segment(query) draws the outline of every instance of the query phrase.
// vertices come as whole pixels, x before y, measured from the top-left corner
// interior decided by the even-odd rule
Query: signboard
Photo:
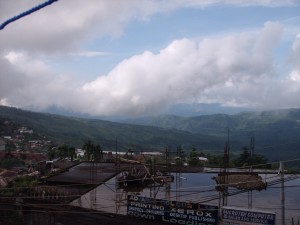
[[[214,206],[206,205],[195,203],[180,202],[174,201],[163,200],[145,197],[132,195],[128,195],[127,202],[127,215],[135,217],[164,222],[175,224],[198,225],[217,225],[218,215],[218,207]]]
[[[275,212],[269,212],[257,210],[249,209],[238,208],[230,207],[223,207],[222,210],[222,224],[225,225],[275,225]]]

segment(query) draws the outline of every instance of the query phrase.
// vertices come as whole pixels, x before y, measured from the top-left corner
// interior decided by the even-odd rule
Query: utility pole
[[[250,157],[253,157],[254,155],[255,141],[254,136],[251,136],[250,145]],[[249,190],[248,193],[248,208],[251,209],[252,207],[252,190]],[[252,173],[253,171],[252,165],[249,169],[249,172]]]
[[[118,153],[118,141],[116,136],[115,145],[115,156],[116,160],[115,163],[116,169],[117,167],[119,171],[117,172],[120,172],[120,166],[121,168],[120,161],[120,155]]]
[[[249,190],[248,193],[248,209],[252,209],[252,190]],[[252,165],[249,170],[250,170],[250,174],[251,173],[253,172]]]
[[[281,215],[282,225],[285,225],[285,194],[284,187],[285,189],[284,180],[284,162],[282,161],[280,161],[279,174],[280,172],[281,182]]]
[[[255,140],[254,136],[251,136],[250,149],[250,156],[252,157],[254,154]]]
[[[224,152],[223,161],[224,165],[223,172],[223,179],[224,177],[223,184],[223,206],[227,206],[228,202],[228,184],[229,162],[229,153],[230,149],[229,134],[229,127],[228,129],[228,134],[227,141],[224,148]]]
[[[226,146],[224,148],[224,161],[223,178],[224,178],[223,183],[224,187],[223,185],[223,206],[227,206],[228,200],[228,175],[229,159],[229,146],[227,143]]]

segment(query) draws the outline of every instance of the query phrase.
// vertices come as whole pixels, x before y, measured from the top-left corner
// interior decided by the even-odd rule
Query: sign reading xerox
[[[258,225],[275,225],[275,212],[268,212],[257,210],[246,209],[229,207],[223,207],[222,210],[222,218],[223,224],[231,225],[232,224],[237,224],[241,225],[245,224]]]
[[[173,201],[163,200],[132,195],[128,195],[127,208],[127,215],[135,217],[171,223],[174,224],[199,225],[217,225],[218,211],[218,207],[207,205],[200,204],[196,203],[190,203]]]

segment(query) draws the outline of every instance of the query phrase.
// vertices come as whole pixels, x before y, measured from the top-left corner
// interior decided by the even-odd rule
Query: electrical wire
[[[212,195],[206,196],[203,198],[202,196],[201,201],[199,198],[198,202],[203,203],[215,200],[220,198],[220,195],[218,194],[214,194]],[[24,199],[54,199],[55,201],[55,195],[54,197],[44,196],[45,197],[39,196],[21,196],[17,198]],[[248,192],[248,190],[239,190],[228,194],[228,196],[231,196]],[[66,198],[75,197],[79,197],[83,195],[78,194],[76,195],[60,195],[58,196],[60,199],[65,197]],[[199,194],[198,190],[197,192],[187,193],[189,194],[181,195],[181,196],[185,197],[189,195],[192,195]],[[14,199],[17,197],[0,197],[0,199]],[[112,196],[108,194],[97,194],[96,197],[98,196],[98,198],[101,196]],[[285,179],[285,182],[290,180],[300,178],[296,176],[295,176],[291,179],[289,178]],[[203,192],[210,191],[212,190],[203,190],[205,191],[200,191]],[[276,185],[277,183],[275,182],[271,185]],[[193,200],[195,201],[194,197]],[[108,200],[110,200],[109,198]]]
[[[0,25],[0,30],[4,29],[8,24],[13,22],[21,18],[31,14],[32,13],[41,9],[49,5],[50,5],[55,2],[59,0],[49,0],[32,8],[22,13],[7,20]]]
[[[41,190],[49,188],[55,188],[53,189],[60,188],[74,187],[81,186],[87,186],[89,187],[94,185],[88,184],[72,184],[70,185],[62,185],[48,186],[44,186],[18,187],[13,187],[1,188],[0,190],[7,190],[26,189],[33,189],[37,188]],[[180,189],[181,192],[192,192],[188,190],[191,190],[197,188],[197,189],[202,188],[206,188],[215,187],[216,185],[212,184],[214,185],[207,185],[195,186],[183,188]],[[268,186],[274,185],[277,184],[281,182],[281,178],[276,179],[269,182],[266,181],[269,180],[273,178],[278,177],[278,175],[276,175],[269,177],[265,178],[265,182],[267,182]],[[255,182],[257,181],[247,181],[245,182],[240,182],[228,184],[225,184],[219,185],[223,187],[230,186],[238,184],[245,184]],[[285,178],[285,182],[295,179],[299,178],[299,176],[297,175],[289,175],[289,176]],[[103,184],[115,186],[117,184],[113,183],[100,183],[102,184],[96,185],[97,187]],[[194,193],[197,193],[206,192],[206,190],[203,190],[199,191],[194,191]],[[133,179],[131,180],[127,180],[130,181],[139,181],[142,179]],[[169,190],[172,192],[176,192],[176,190]],[[207,191],[213,191],[213,189],[209,190]]]
[[[210,185],[202,186],[204,185],[196,187],[195,186],[191,187],[188,187],[184,188],[186,194],[194,195],[196,194],[213,191],[213,189],[196,191],[193,191],[193,189],[198,188],[202,188],[215,187],[215,185]],[[271,186],[279,184],[283,180],[280,178],[272,180],[274,178],[278,177],[278,175],[273,175],[275,176],[266,177],[264,181],[268,181],[268,187]],[[214,195],[206,196],[203,200],[203,198],[196,202],[202,203],[209,202],[220,198],[220,194],[216,194],[218,195]],[[239,191],[232,192],[227,195],[229,196],[238,195],[249,191],[247,190],[237,190]],[[290,175],[287,177],[285,177],[284,182],[295,179],[299,178],[299,176],[297,175]],[[70,185],[60,185],[58,186],[65,187],[72,187],[86,185],[88,184],[72,184]],[[115,207],[115,205],[111,205],[113,206],[102,206],[97,208],[97,210],[104,210],[107,208]],[[65,197],[73,197],[71,196],[77,197],[82,196],[84,195],[65,195]],[[286,208],[286,210],[290,210],[294,211],[295,210],[299,210],[296,208]],[[71,206],[68,204],[61,204],[61,206]],[[108,185],[116,185],[113,183],[105,183]],[[293,160],[286,160],[289,161],[297,161],[300,159],[295,159]],[[102,196],[108,196],[106,195],[100,194],[99,197]],[[56,186],[45,186],[52,188]],[[299,185],[293,185],[293,187],[297,187]],[[66,211],[61,211],[64,212],[68,212],[68,210],[64,210]],[[174,190],[170,190],[171,192],[175,192]],[[195,197],[191,200],[195,201]],[[49,206],[53,206],[53,204],[49,204]],[[70,213],[75,213],[72,211],[70,211]],[[25,187],[28,188],[34,188],[32,187]],[[42,198],[38,197],[36,198],[40,199]],[[38,204],[38,205],[42,206],[42,204]],[[81,213],[86,213],[84,212],[78,212]],[[180,192],[184,190],[180,190],[179,192]],[[32,204],[34,206],[37,204]],[[285,206],[289,206],[291,205],[287,205]]]
[[[201,203],[204,203],[212,201],[220,198],[220,196],[216,194],[214,195],[213,195],[197,200]],[[240,194],[250,191],[248,190],[237,190],[237,191],[230,193],[227,194],[227,196],[231,196]],[[270,184],[268,182],[268,186],[270,186],[278,184],[283,181],[281,179],[277,179],[281,181],[279,182],[274,182]],[[298,176],[296,177],[284,179],[284,183],[285,182],[295,179],[298,179],[299,178]]]

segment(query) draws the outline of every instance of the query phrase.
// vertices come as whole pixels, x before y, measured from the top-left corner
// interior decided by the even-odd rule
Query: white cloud
[[[175,103],[193,101],[210,102],[217,102],[225,105],[262,107],[263,106],[278,106],[278,101],[282,102],[281,107],[288,103],[295,105],[299,104],[298,95],[300,90],[298,76],[299,60],[294,62],[296,72],[292,73],[289,79],[277,80],[277,73],[271,53],[278,43],[281,36],[282,28],[280,24],[267,22],[259,33],[242,33],[215,38],[205,38],[198,42],[187,39],[175,40],[157,54],[147,51],[142,54],[133,56],[119,63],[113,70],[91,82],[83,84],[73,80],[68,76],[54,73],[46,63],[37,58],[32,58],[24,52],[9,52],[0,60],[1,66],[10,78],[1,76],[1,90],[0,101],[6,104],[27,107],[31,106],[40,109],[54,105],[74,111],[99,115],[137,115],[158,112]],[[299,55],[299,37],[293,44],[294,57]]]
[[[238,7],[256,6],[273,7],[288,6],[292,6],[300,3],[296,0],[283,0],[285,1],[279,0],[253,0],[249,1],[241,0],[200,0],[202,1],[196,0],[178,0],[176,1],[178,4],[182,4],[192,7],[190,6],[196,7],[194,6],[203,7],[209,7],[215,5],[230,5]]]
[[[293,69],[290,74],[289,77],[292,82],[296,85],[297,85],[297,87],[296,89],[300,88],[300,59],[300,34],[298,34],[292,46],[292,60],[291,60],[293,64]]]
[[[6,106],[10,106],[7,101],[7,99],[3,98],[4,99],[0,99],[0,105]]]
[[[95,113],[113,114],[124,113],[128,114],[152,112],[160,110],[170,104],[186,101],[190,99],[203,99],[207,95],[212,100],[220,100],[233,102],[232,98],[228,100],[225,95],[223,99],[216,97],[220,95],[224,89],[223,84],[226,84],[230,91],[234,90],[234,96],[239,96],[234,101],[237,105],[240,101],[244,104],[252,104],[253,98],[243,97],[238,94],[249,88],[247,84],[259,84],[263,80],[270,80],[275,76],[271,52],[278,42],[282,30],[280,25],[276,23],[267,23],[258,36],[251,35],[247,33],[238,34],[215,39],[209,38],[201,40],[199,43],[186,39],[178,40],[173,42],[168,46],[157,54],[146,52],[123,61],[107,75],[103,76],[92,82],[88,83],[83,86],[82,91],[86,96],[93,96],[86,101]],[[260,97],[253,93],[251,94],[256,98],[254,102],[258,104]],[[215,87],[222,87],[219,94]],[[214,96],[208,94],[213,92]],[[229,97],[232,93],[227,93]],[[227,85],[230,81],[231,85]]]
[[[101,115],[133,115],[149,113],[159,111],[172,104],[186,101],[217,102],[227,105],[268,106],[277,106],[279,101],[284,105],[300,105],[298,98],[299,94],[300,48],[300,42],[299,37],[295,40],[292,49],[292,69],[289,77],[281,80],[277,78],[278,72],[273,61],[273,51],[277,46],[282,35],[282,25],[268,21],[258,33],[247,32],[215,37],[207,37],[195,42],[187,38],[174,41],[158,53],[147,51],[124,60],[108,73],[99,77],[94,81],[84,84],[68,75],[55,72],[45,58],[54,53],[87,57],[101,56],[108,53],[97,51],[81,51],[82,41],[109,35],[116,37],[122,35],[124,29],[131,20],[146,20],[156,13],[163,13],[183,7],[206,7],[222,4],[244,7],[248,5],[256,5],[272,7],[296,5],[297,1],[262,0],[252,1],[228,0],[230,1],[212,0],[197,1],[189,0],[149,1],[143,0],[113,1],[109,0],[60,0],[52,5],[21,19],[9,25],[1,32],[0,39],[0,104],[41,109],[54,105],[79,112]],[[10,0],[12,1],[0,1],[1,19],[6,18],[40,3],[38,0],[22,1]]]
[[[242,106],[259,108],[264,109],[269,109],[271,108],[276,109],[281,108],[300,107],[300,103],[299,99],[300,91],[300,38],[297,36],[291,48],[292,52],[292,67],[291,72],[279,77],[269,75],[276,73],[275,66],[269,68],[269,72],[264,74],[261,76],[254,79],[246,80],[241,80],[230,85],[225,85],[221,84],[205,91],[199,100],[201,102],[209,102],[207,103],[215,102],[222,103],[227,106]]]
[[[22,59],[23,55],[22,53],[13,52],[9,52],[6,56],[5,54],[5,58],[12,64],[13,64],[20,60],[21,57]]]
[[[295,70],[293,70],[290,74],[289,76],[292,81],[300,81],[300,75],[299,71]]]
[[[67,76],[54,73],[43,61],[31,57],[25,53],[10,52],[0,59],[1,72],[0,81],[0,101],[6,105],[11,105],[21,107],[27,107],[32,106],[36,109],[42,109],[54,104],[59,105],[65,104],[67,100],[71,97],[74,89],[78,85]]]
[[[110,54],[106,52],[92,51],[83,51],[81,52],[72,53],[69,55],[73,56],[88,57],[92,57],[105,56]]]
[[[296,0],[288,0],[284,1],[278,0],[257,0],[253,1],[233,0],[205,0],[201,1],[189,0],[167,0],[163,1],[133,0],[122,1],[100,0],[60,0],[47,7],[40,10],[10,24],[1,32],[0,41],[0,49],[10,51],[12,47],[15,50],[45,52],[51,53],[56,52],[72,51],[72,49],[76,49],[81,42],[92,37],[99,37],[107,35],[116,36],[122,35],[124,29],[129,22],[133,20],[144,20],[158,13],[163,13],[183,7],[206,7],[221,4],[239,6],[246,6],[253,5],[273,7],[278,6],[290,6],[299,2]],[[37,0],[20,1],[14,0],[8,1],[0,1],[1,19],[3,22],[8,19],[41,3]]]
[[[295,62],[296,64],[297,62],[300,67],[300,62],[299,58],[300,54],[300,32],[296,37],[296,38],[292,46],[293,56],[295,60]]]
[[[107,35],[121,35],[126,24],[135,17],[135,10],[140,6],[139,1],[116,1],[104,0],[100,1],[92,0],[61,0],[57,2],[10,24],[5,28],[0,37],[0,49],[7,49],[13,48],[18,50],[52,52],[60,52],[76,48],[83,40],[87,39],[92,35],[100,36]],[[7,9],[19,4],[19,2],[1,1],[1,8]],[[28,1],[28,6],[32,7],[34,1]]]

